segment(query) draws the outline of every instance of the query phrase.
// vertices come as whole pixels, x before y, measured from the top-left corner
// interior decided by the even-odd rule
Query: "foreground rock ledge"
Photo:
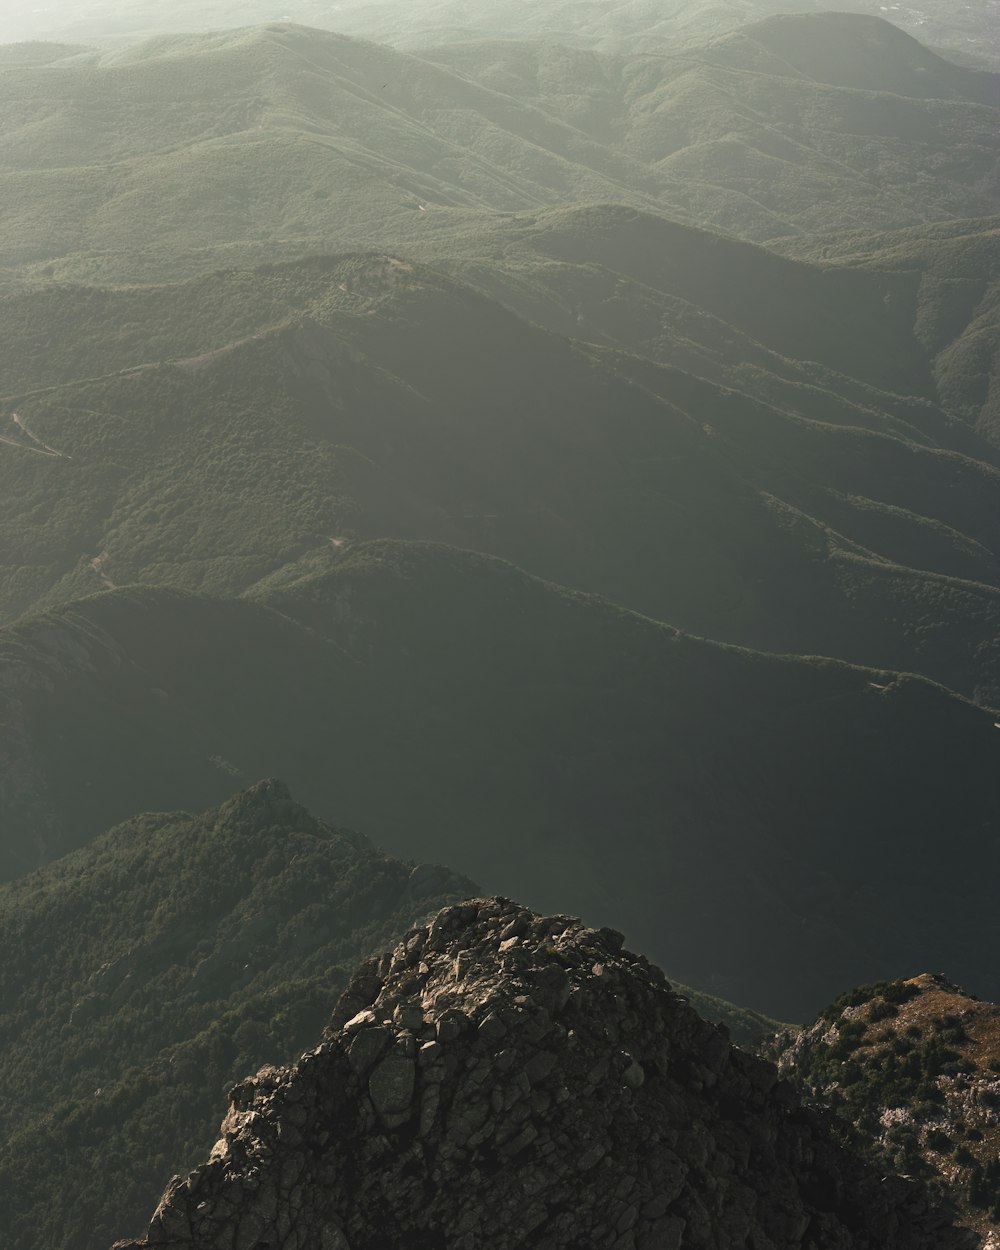
[[[118,1242],[115,1250],[483,1250],[612,1248],[619,1250],[782,1250],[787,1247],[941,1250],[979,1243],[928,1208],[919,1188],[897,1177],[884,1178],[837,1146],[770,1065],[730,1046],[724,1031],[703,1021],[646,960],[623,951],[620,933],[585,928],[569,916],[540,917],[505,899],[495,897],[446,908],[429,926],[411,931],[394,950],[363,965],[350,984],[322,1043],[289,1069],[265,1069],[232,1089],[230,1109],[208,1163],[169,1184],[144,1240]]]

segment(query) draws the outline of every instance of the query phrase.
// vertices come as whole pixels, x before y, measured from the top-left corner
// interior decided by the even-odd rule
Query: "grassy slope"
[[[985,891],[993,868],[981,831],[996,815],[993,717],[916,678],[877,674],[828,661],[777,659],[695,640],[603,602],[547,586],[500,562],[446,548],[379,543],[359,546],[267,588],[267,608],[207,601],[160,592],[114,592],[8,631],[3,682],[20,700],[4,741],[8,796],[6,863],[88,838],[125,811],[159,806],[162,789],[195,806],[226,793],[238,776],[282,773],[317,812],[338,814],[399,854],[438,859],[540,907],[562,906],[611,923],[626,919],[632,939],[689,982],[794,1018],[827,989],[932,957],[980,978],[992,976],[969,896],[954,900],[942,889],[943,861],[970,860]]]

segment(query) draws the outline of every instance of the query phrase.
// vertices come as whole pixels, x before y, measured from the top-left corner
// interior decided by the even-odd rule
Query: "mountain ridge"
[[[345,33],[411,48],[442,40],[456,42],[493,37],[549,39],[604,51],[667,52],[764,19],[773,14],[824,13],[823,0],[705,0],[696,7],[679,0],[653,6],[644,0],[553,3],[540,13],[537,5],[511,0],[490,10],[488,19],[465,3],[375,4],[364,1],[338,4],[336,22]],[[113,18],[97,4],[73,18],[41,17],[37,10],[19,26],[12,14],[0,30],[5,38],[43,35],[99,41],[134,39],[154,30],[234,26],[252,20],[271,20],[274,11],[261,4],[235,6],[218,0],[208,8],[182,0],[167,14],[143,0],[127,0],[114,6]],[[891,10],[894,22],[955,58],[997,63],[1000,53],[988,10],[982,14],[954,0],[944,0],[930,10],[898,5]],[[318,0],[294,0],[286,16],[317,28],[330,23],[329,9]],[[887,9],[875,0],[852,0],[851,11],[883,17]],[[52,15],[62,11],[55,3],[42,12]]]
[[[487,1235],[498,1248],[685,1246],[697,1250],[767,1241],[776,1246],[869,1247],[970,1246],[977,1240],[928,1207],[916,1187],[865,1166],[832,1143],[768,1065],[728,1046],[725,1033],[704,1024],[654,967],[624,951],[620,932],[586,928],[566,915],[539,917],[498,896],[447,908],[384,955],[362,965],[339,1003],[321,1042],[290,1069],[265,1069],[230,1091],[230,1108],[208,1162],[167,1187],[143,1240],[116,1243],[117,1250],[138,1250],[156,1244],[205,1247],[225,1241],[297,1240],[341,1248],[450,1246],[471,1250]]]
[[[809,361],[778,360],[782,321],[756,329],[757,353],[745,372],[715,363],[732,341],[749,342],[753,300],[727,324],[669,291],[672,265],[664,254],[663,293],[648,290],[648,322],[632,325],[602,298],[615,274],[577,265],[581,310],[650,358],[573,339],[531,323],[465,281],[385,252],[281,266],[160,291],[133,325],[136,296],[81,298],[69,310],[89,308],[110,342],[112,313],[128,330],[106,359],[127,366],[120,374],[9,399],[0,466],[11,533],[35,525],[31,550],[10,544],[0,588],[7,617],[56,605],[111,583],[157,583],[215,594],[243,595],[264,578],[353,539],[392,536],[487,550],[560,584],[577,586],[700,635],[777,652],[825,653],[877,667],[920,672],[989,704],[999,701],[995,653],[998,571],[994,532],[999,455],[979,436],[920,396],[886,398],[847,379],[825,398],[822,420],[807,415],[830,371]],[[53,299],[0,304],[21,344],[36,342]],[[555,317],[553,279],[530,258],[507,269]],[[128,363],[146,325],[155,325],[169,359],[137,370]],[[620,244],[627,252],[659,224],[642,220],[637,240],[628,221]],[[878,278],[849,277],[871,294],[865,316],[876,317]],[[823,273],[800,266],[811,290],[814,304],[824,289]],[[90,364],[88,337],[62,367]],[[916,342],[906,311],[899,316],[901,342]],[[766,252],[739,252],[767,275]],[[33,520],[39,498],[51,500],[42,529]]]
[[[33,282],[55,274],[79,281],[149,281],[204,272],[225,264],[373,246],[401,247],[498,214],[582,201],[613,200],[747,238],[765,241],[840,226],[898,227],[930,218],[983,214],[996,208],[996,108],[977,102],[984,92],[976,73],[941,64],[936,76],[956,95],[952,101],[920,97],[936,59],[928,52],[914,70],[908,36],[890,37],[876,24],[913,96],[873,93],[728,65],[743,35],[722,41],[711,55],[626,58],[587,54],[595,69],[583,92],[565,90],[566,58],[579,69],[580,55],[565,49],[549,53],[534,103],[504,93],[494,50],[443,50],[439,62],[344,36],[283,25],[254,28],[239,35],[174,37],[86,64],[7,70],[0,77],[0,179],[7,206],[1,267]],[[518,85],[533,74],[534,51],[502,50]],[[866,47],[869,18],[845,18],[856,44]],[[838,55],[848,77],[861,62],[849,38]],[[169,91],[184,94],[185,110],[169,107]]]
[[[940,897],[942,857],[974,854],[990,877],[982,833],[997,816],[995,715],[920,678],[857,668],[830,660],[775,657],[696,639],[591,596],[554,587],[496,559],[434,545],[383,542],[328,550],[323,563],[259,588],[260,603],[229,602],[150,589],[113,591],[18,628],[1,679],[10,701],[2,750],[7,777],[7,872],[80,843],[131,811],[218,802],[240,778],[282,773],[312,809],[364,830],[391,852],[446,862],[473,877],[538,901],[569,900],[586,914],[610,920],[627,906],[636,941],[704,991],[755,1003],[781,1018],[809,1015],[821,983],[827,992],[937,957],[988,989],[992,982],[973,932],[956,929],[954,905]],[[610,834],[628,829],[627,854],[608,856]]]
[[[355,962],[446,902],[464,898],[477,887],[446,869],[392,860],[355,833],[323,825],[292,800],[287,788],[272,779],[202,814],[170,812],[133,817],[44,869],[0,887],[0,926],[6,951],[16,952],[0,974],[3,1092],[0,1096],[0,1214],[7,1239],[22,1250],[105,1246],[124,1224],[136,1229],[172,1166],[198,1157],[210,1140],[215,1103],[227,1084],[264,1062],[291,1059],[326,1021]]]

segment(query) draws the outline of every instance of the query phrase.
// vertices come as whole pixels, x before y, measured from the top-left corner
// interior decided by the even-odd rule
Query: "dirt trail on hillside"
[[[30,442],[4,435],[0,435],[0,442],[46,456],[64,459],[73,459],[68,454],[61,452],[45,443],[29,429],[18,412],[12,412],[10,419],[14,425]]]

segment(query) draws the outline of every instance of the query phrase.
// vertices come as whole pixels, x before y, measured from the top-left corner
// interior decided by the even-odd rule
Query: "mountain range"
[[[690,984],[789,1020],[808,1016],[844,986],[943,960],[961,977],[994,993],[992,881],[997,792],[995,715],[921,678],[809,658],[776,657],[696,639],[604,601],[554,587],[494,558],[440,546],[377,541],[323,554],[324,563],[248,603],[153,589],[112,591],[12,626],[4,636],[5,873],[12,876],[87,840],[133,811],[212,803],[271,767],[320,816],[363,829],[389,852],[441,862],[544,907],[553,897],[602,922],[626,912],[634,939]],[[946,885],[955,859],[978,865],[974,876]]]
[[[159,37],[142,45],[38,66],[14,63],[0,71],[1,272],[11,280],[55,277],[94,283],[148,281],[323,251],[440,245],[442,236],[507,214],[587,201],[613,201],[758,241],[846,227],[879,230],[996,212],[999,117],[996,75],[955,67],[880,19],[830,14],[774,19],[675,56],[614,56],[550,46],[486,44],[410,54],[343,36],[284,24],[216,34]]]
[[[676,105],[701,134],[670,138],[674,87],[687,99],[692,65],[519,45],[468,45],[419,56],[291,26],[183,37],[1,74],[10,185],[113,178],[122,214],[93,209],[117,240],[109,261],[129,285],[57,284],[97,255],[72,240],[12,267],[0,314],[10,351],[3,375],[2,512],[5,876],[38,866],[139,811],[204,806],[262,775],[282,774],[322,817],[359,826],[394,853],[437,859],[542,907],[633,911],[637,939],[685,979],[781,1015],[806,1014],[845,984],[927,965],[940,940],[956,976],[992,978],[984,936],[953,926],[957,900],[917,932],[956,844],[989,858],[982,832],[995,817],[993,706],[1000,706],[995,364],[996,218],[966,217],[874,235],[853,191],[851,230],[830,213],[820,234],[785,233],[779,252],[663,217],[655,183],[668,151],[714,151],[711,119],[764,91],[753,111],[830,136],[837,109],[811,113],[801,92],[880,109],[877,75],[914,116],[942,109],[963,128],[993,117],[991,77],[949,65],[882,21],[835,15],[777,19],[715,41],[695,68],[711,109]],[[387,165],[449,178],[451,206],[413,201],[409,245],[212,272],[215,234],[247,257],[225,195],[193,169],[225,179],[262,145],[284,215],[289,154],[324,151],[360,170],[362,138]],[[312,176],[296,191],[349,238],[389,231],[369,162],[362,204],[339,174],[328,204]],[[634,853],[609,871],[605,840],[622,826]],[[691,923],[708,914],[718,937],[688,953]],[[552,206],[592,188],[632,203]],[[44,232],[69,219],[56,202],[27,214]],[[697,885],[719,861],[732,866],[707,905]],[[916,181],[908,191],[921,219],[944,212]],[[155,230],[126,186],[134,174],[157,211]],[[671,920],[655,900],[666,872],[677,882]],[[940,160],[956,156],[943,120],[933,133]],[[88,230],[86,200],[74,191],[72,230]],[[283,215],[267,246],[280,254],[289,239]],[[147,284],[161,257],[177,280]],[[954,185],[939,161],[931,190]],[[718,75],[748,75],[735,95]],[[183,177],[180,199],[158,180]]]
[[[648,0],[553,0],[541,7],[526,0],[508,0],[485,9],[466,0],[418,0],[405,5],[384,0],[289,0],[278,9],[262,0],[237,5],[221,0],[200,4],[179,0],[167,11],[144,0],[120,0],[114,6],[102,0],[55,0],[42,8],[9,12],[0,19],[0,41],[133,39],[167,30],[186,32],[273,21],[276,17],[394,45],[421,48],[437,43],[501,38],[551,41],[614,52],[666,52],[753,23],[772,15],[822,13],[828,8],[823,0],[662,0],[654,5]],[[1000,64],[995,0],[972,5],[959,0],[848,0],[839,8],[890,20],[925,43],[972,62]]]
[[[2,506],[9,535],[0,600],[7,620],[111,585],[150,584],[224,595],[252,594],[278,576],[292,578],[355,538],[400,537],[486,550],[550,580],[598,594],[693,633],[770,651],[837,655],[852,662],[922,674],[987,703],[996,703],[998,453],[991,439],[992,401],[967,372],[936,380],[937,359],[919,337],[940,294],[904,275],[847,267],[817,268],[622,210],[601,209],[529,223],[522,249],[485,274],[485,262],[460,262],[480,288],[397,257],[371,254],[214,277],[178,287],[104,292],[79,289],[12,296],[0,309],[18,351],[20,393],[7,393]],[[970,290],[947,359],[973,356],[981,336]],[[576,315],[590,344],[546,329],[481,291],[487,282],[505,302],[565,330]],[[67,377],[112,368],[102,376],[39,386],[47,371]],[[972,397],[978,386],[981,411],[942,399]],[[661,258],[639,286],[640,257]],[[785,299],[757,297],[772,285]]]
[[[210,1162],[166,1186],[149,1244],[344,1250],[374,1243],[377,1207],[409,1250],[480,1245],[495,1163],[513,1156],[539,1187],[499,1222],[498,1244],[658,1247],[970,1245],[949,1219],[992,1233],[990,1014],[927,967],[1000,999],[994,897],[1000,732],[999,92],[978,16],[949,3],[897,12],[909,30],[977,40],[980,54],[951,61],[872,13],[790,13],[782,3],[505,5],[488,13],[450,2],[240,12],[258,26],[205,31],[223,9],[179,7],[144,41],[116,38],[99,3],[32,15],[65,41],[0,46],[0,915],[7,964],[0,974],[0,1221],[18,1250],[104,1250],[114,1236],[140,1237],[169,1174],[206,1158],[227,1089],[232,1109]],[[820,1021],[769,1045],[791,1087],[680,1003],[682,995],[744,1047],[781,1020]],[[527,1014],[549,1040],[542,1056],[498,1043]],[[583,1140],[615,1147],[587,1178],[572,1163]],[[559,1121],[562,1088],[588,1088],[593,1110]],[[565,973],[587,1010],[539,1001]],[[119,6],[116,33],[146,31],[149,7]],[[613,931],[627,924],[631,943],[683,980],[672,988]],[[433,1048],[445,1043],[476,1076],[477,1094]],[[516,1061],[540,1073],[515,1095],[502,1073]],[[962,1099],[986,1110],[956,1146]],[[763,1149],[773,1193],[746,1162]],[[296,1163],[304,1124],[316,1158]],[[437,1029],[445,1001],[465,1022]]]

